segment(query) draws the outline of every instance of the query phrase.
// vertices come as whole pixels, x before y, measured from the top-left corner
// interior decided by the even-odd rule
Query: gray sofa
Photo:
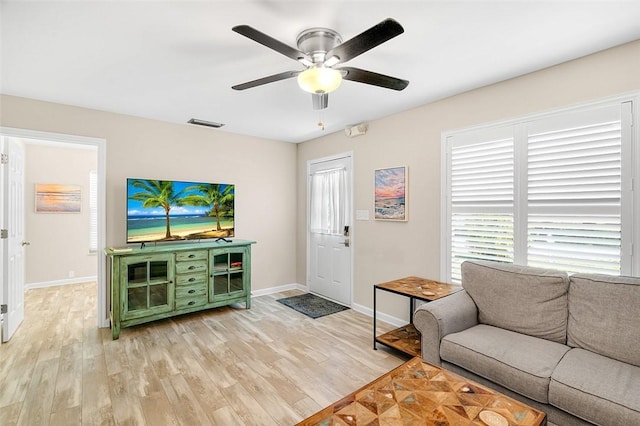
[[[640,278],[587,274],[568,275],[562,272],[493,262],[467,261],[462,264],[462,292],[419,306],[414,313],[414,324],[422,335],[422,357],[426,361],[453,371],[495,389],[545,412],[549,423],[557,425],[590,425],[625,426],[640,425]]]

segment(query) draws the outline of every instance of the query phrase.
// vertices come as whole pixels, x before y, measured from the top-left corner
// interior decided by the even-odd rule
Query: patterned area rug
[[[277,301],[297,311],[314,319],[349,309],[350,308],[309,293],[304,293],[306,294],[279,299]]]

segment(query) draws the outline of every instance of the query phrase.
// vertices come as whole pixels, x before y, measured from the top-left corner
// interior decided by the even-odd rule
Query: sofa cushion
[[[473,261],[465,261],[462,265],[462,285],[476,304],[479,312],[478,317],[479,322],[564,344],[566,342],[568,277],[565,272],[493,262]]]
[[[555,367],[569,348],[565,345],[487,325],[481,324],[465,330],[445,336],[441,343],[440,355],[442,359],[466,369],[473,373],[490,380],[534,400],[544,403],[548,403],[548,388],[551,375]]]
[[[640,368],[632,365],[608,358],[582,349],[572,349],[566,354],[553,373],[549,391],[549,402],[553,405],[576,416],[601,426],[640,425]]]
[[[637,346],[640,341],[640,278],[619,277],[591,274],[577,274],[570,277],[569,300],[568,346],[581,348],[624,362],[640,367],[640,351]]]

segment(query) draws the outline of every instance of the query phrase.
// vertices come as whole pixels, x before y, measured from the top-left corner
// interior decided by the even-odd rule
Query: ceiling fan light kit
[[[329,93],[337,89],[340,85],[342,81],[342,74],[337,70],[331,68],[321,67],[312,67],[298,74],[297,80],[300,88],[309,93]]]
[[[392,18],[388,18],[349,40],[343,43],[340,34],[333,30],[325,28],[311,28],[301,32],[296,39],[297,49],[279,41],[247,25],[233,26],[234,31],[302,64],[306,69],[302,71],[286,71],[233,86],[233,90],[242,90],[290,78],[297,76],[299,86],[303,90],[312,94],[313,105],[314,109],[323,109],[328,107],[328,94],[339,87],[343,79],[394,90],[403,90],[410,83],[405,80],[352,67],[332,68],[339,64],[346,62],[403,33],[403,27]]]

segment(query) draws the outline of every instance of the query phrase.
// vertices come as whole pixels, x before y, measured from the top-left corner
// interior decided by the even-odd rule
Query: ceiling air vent
[[[220,123],[203,120],[194,118],[193,118],[188,121],[189,124],[193,124],[203,126],[215,128],[219,128],[225,125],[221,123]]]

